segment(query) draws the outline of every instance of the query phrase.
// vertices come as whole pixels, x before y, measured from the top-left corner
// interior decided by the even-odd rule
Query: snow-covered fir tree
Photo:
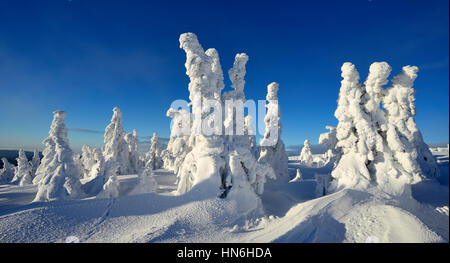
[[[210,49],[205,52],[199,43],[196,36],[192,33],[185,33],[180,36],[180,46],[186,53],[186,73],[190,79],[189,90],[193,113],[193,118],[190,137],[188,143],[192,150],[187,154],[178,173],[178,193],[185,193],[201,183],[203,195],[216,195],[220,192],[220,196],[242,201],[240,209],[249,211],[257,208],[260,200],[255,193],[262,193],[266,177],[275,177],[273,170],[270,166],[258,163],[250,150],[249,137],[244,130],[236,130],[236,135],[225,138],[221,132],[223,128],[234,127],[236,119],[222,112],[215,112],[209,107],[202,107],[203,103],[215,102],[216,105],[223,105],[226,100],[244,100],[243,91],[245,68],[245,64],[248,58],[244,53],[236,55],[234,66],[229,72],[233,90],[224,94],[221,102],[220,96],[223,85],[218,55],[216,50]],[[202,123],[211,130],[216,131],[209,134],[204,133],[202,129]],[[225,115],[225,123],[221,120]],[[244,125],[240,125],[241,129],[244,129]]]
[[[133,132],[131,133],[126,134],[125,139],[128,145],[129,154],[130,166],[130,173],[134,173],[138,172],[141,167],[140,160],[140,158],[138,146],[139,142],[138,138],[138,134],[137,130],[133,130]]]
[[[110,163],[110,166],[107,168],[109,169],[107,173],[108,174],[106,182],[103,184],[101,192],[97,195],[97,197],[102,198],[114,198],[119,197],[119,184],[117,176],[119,173],[118,174],[119,168],[119,164],[117,163]],[[96,177],[99,178],[101,177]]]
[[[122,114],[119,108],[115,107],[113,110],[113,115],[110,124],[106,127],[104,137],[104,141],[105,145],[103,154],[105,159],[106,165],[106,170],[111,169],[113,170],[117,168],[119,174],[124,174],[129,173],[130,169],[130,164],[128,144],[126,142],[124,138],[126,134],[122,127]]]
[[[83,145],[81,151],[82,149],[81,157],[81,161],[83,169],[84,178],[86,178],[88,177],[92,167],[95,163],[94,156],[94,149],[88,145]]]
[[[160,143],[159,138],[156,132],[155,132],[152,137],[150,141],[150,148],[146,155],[145,162],[146,160],[146,166],[150,165],[152,169],[153,170],[161,168],[163,166],[163,162],[161,156],[162,151]]]
[[[18,154],[17,163],[17,167],[15,171],[14,177],[12,181],[12,183],[16,183],[20,185],[21,186],[29,184],[32,184],[32,167],[29,161],[28,160],[26,155],[23,149],[19,149]]]
[[[93,150],[93,155],[92,160],[93,164],[90,169],[84,181],[83,187],[82,187],[85,193],[91,196],[97,195],[102,191],[104,186],[108,179],[108,175],[105,166],[105,162],[102,150],[98,148]],[[113,167],[111,172],[115,174],[117,172],[117,168]]]
[[[33,156],[31,161],[30,163],[32,167],[32,178],[34,178],[37,170],[39,166],[41,161],[40,158],[38,150],[35,149],[33,152]]]
[[[167,112],[166,116],[172,118],[171,129],[171,133],[169,141],[167,147],[163,150],[161,154],[163,162],[164,168],[172,171],[176,174],[178,174],[179,169],[182,164],[187,153],[191,150],[187,142],[189,139],[190,130],[192,119],[190,113],[183,109],[177,110],[170,108]]]
[[[282,129],[280,120],[281,118],[281,113],[279,109],[278,99],[277,95],[279,84],[274,81],[267,86],[267,93],[266,100],[270,102],[266,106],[268,109],[264,120],[266,125],[266,128],[263,140],[261,142],[261,151],[258,162],[268,164],[272,167],[276,174],[278,183],[279,182],[285,183],[289,181],[288,168],[288,157],[285,150],[285,146],[281,138]],[[273,134],[274,130],[277,134]]]
[[[313,166],[314,162],[314,158],[311,151],[310,143],[308,139],[307,138],[304,142],[304,145],[301,150],[299,157],[299,161],[304,165],[309,166]]]
[[[152,164],[151,162],[147,162],[143,169],[142,167],[138,173],[138,182],[134,189],[132,190],[131,194],[141,194],[153,192],[156,192],[158,188],[158,185],[156,181],[153,176]]]
[[[4,157],[2,157],[3,167],[4,168],[0,169],[0,183],[2,184],[9,183],[13,180],[15,172],[16,167],[12,164]]]
[[[424,142],[420,131],[418,129],[414,117],[416,113],[414,101],[415,101],[415,91],[412,87],[417,76],[418,68],[414,66],[404,66],[401,72],[392,79],[392,85],[386,90],[386,95],[383,99],[383,106],[386,110],[386,116],[388,124],[387,131],[387,136],[388,144],[393,153],[394,157],[400,164],[405,171],[413,175],[412,182],[416,182],[421,180],[422,176],[434,177],[438,176],[438,169],[435,160],[430,151],[428,146]]]
[[[33,183],[38,184],[38,191],[34,201],[48,201],[79,197],[82,193],[80,180],[81,172],[73,161],[73,153],[69,146],[68,133],[64,120],[66,115],[65,111],[55,111],[52,123],[50,128],[49,135],[43,142],[45,146],[41,163],[36,172],[36,176],[33,180]]]
[[[408,66],[403,68],[403,72],[393,78],[391,87],[383,88],[392,69],[386,62],[376,62],[371,65],[368,78],[363,85],[359,83],[359,75],[352,63],[345,63],[342,67],[342,82],[337,109],[335,115],[339,122],[336,130],[336,134],[338,153],[335,168],[332,172],[333,181],[330,190],[345,188],[365,188],[376,185],[385,192],[391,194],[401,194],[407,184],[415,183],[421,180],[428,170],[434,176],[437,171],[436,165],[414,122],[414,90],[411,88],[416,77],[417,68]],[[420,168],[418,155],[420,151],[431,158],[422,157],[427,161],[426,167],[433,167],[429,170]],[[418,144],[410,143],[414,138],[420,138]],[[381,106],[387,110],[382,110]]]

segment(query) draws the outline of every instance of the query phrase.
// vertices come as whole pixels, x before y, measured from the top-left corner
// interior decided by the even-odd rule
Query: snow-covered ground
[[[82,242],[449,242],[449,227],[448,148],[431,149],[438,161],[441,174],[438,180],[428,180],[412,186],[412,195],[414,199],[406,197],[394,200],[378,192],[369,191],[343,190],[317,199],[315,195],[315,183],[314,174],[330,172],[331,167],[311,168],[301,166],[295,157],[290,157],[289,166],[289,174],[291,178],[295,177],[297,168],[301,171],[303,179],[267,189],[261,197],[266,215],[262,217],[251,215],[237,215],[233,212],[239,204],[231,200],[216,198],[206,199],[194,189],[182,195],[174,195],[176,188],[176,178],[174,174],[163,169],[155,170],[154,176],[159,185],[158,193],[151,193],[134,195],[130,193],[137,181],[137,175],[126,175],[118,176],[120,184],[120,197],[103,199],[95,198],[71,201],[59,201],[40,203],[31,203],[36,194],[36,186],[0,185],[0,242],[64,242],[68,236],[76,236]]]

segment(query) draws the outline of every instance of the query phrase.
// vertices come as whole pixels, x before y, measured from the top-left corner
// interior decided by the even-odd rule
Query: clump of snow
[[[303,177],[301,172],[299,168],[297,168],[296,172],[296,176],[291,180],[289,181],[290,183],[293,182],[298,182],[303,180]]]
[[[18,153],[17,164],[18,164],[16,169],[15,170],[14,178],[12,179],[11,183],[16,183],[20,185],[21,186],[29,184],[32,184],[32,172],[33,168],[29,162],[27,158],[23,149],[19,149]]]
[[[33,184],[38,184],[38,191],[34,200],[35,201],[47,201],[74,198],[81,196],[81,184],[80,182],[81,172],[76,165],[73,159],[73,153],[69,146],[68,133],[64,121],[66,114],[64,111],[55,111],[53,120],[50,128],[49,135],[44,141],[45,148],[43,152],[44,156],[40,165],[36,172],[36,176],[33,180]]]

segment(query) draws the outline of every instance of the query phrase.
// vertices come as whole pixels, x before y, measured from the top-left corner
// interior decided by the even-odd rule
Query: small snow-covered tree
[[[16,167],[12,164],[4,157],[1,158],[1,159],[3,163],[3,167],[4,168],[0,169],[0,184],[9,183],[13,180],[15,172]]]
[[[55,111],[53,120],[50,128],[49,135],[43,142],[45,146],[43,153],[44,156],[36,172],[36,176],[33,181],[33,183],[38,184],[38,191],[34,200],[35,201],[48,201],[79,197],[82,193],[80,180],[81,172],[73,161],[73,153],[69,146],[68,136],[68,132],[64,122],[66,114],[64,111]]]
[[[158,169],[162,167],[163,165],[161,154],[162,151],[158,136],[156,132],[155,132],[152,137],[150,141],[150,148],[149,152],[146,153],[146,165],[150,165],[152,168],[152,170]]]
[[[125,132],[122,127],[122,114],[119,108],[115,107],[113,110],[113,115],[110,124],[106,127],[104,137],[105,146],[104,149],[104,156],[107,167],[117,167],[119,174],[124,174],[129,173],[130,163],[128,146],[124,138],[125,136]]]
[[[118,164],[114,162],[115,163],[110,163],[110,166],[108,167],[107,178],[106,182],[103,184],[101,192],[97,195],[97,197],[102,198],[114,198],[119,197],[119,185],[120,185],[117,177],[119,169],[119,165]]]
[[[264,119],[266,126],[264,137],[261,142],[261,151],[258,162],[268,164],[272,167],[276,174],[277,181],[280,182],[285,183],[289,181],[288,168],[288,157],[285,150],[285,146],[281,138],[281,113],[279,109],[278,99],[277,95],[279,84],[274,81],[267,86],[267,94],[266,98],[269,102],[266,106],[268,110]]]
[[[304,142],[304,146],[303,146],[299,157],[299,161],[304,165],[309,166],[313,166],[314,160],[314,158],[312,154],[310,144],[308,139],[307,138]]]
[[[147,162],[144,168],[140,169],[138,173],[138,182],[134,189],[133,189],[131,193],[134,194],[141,194],[153,192],[156,192],[158,188],[158,185],[156,181],[153,176],[152,167],[153,164],[151,162]]]
[[[81,162],[82,164],[84,177],[87,178],[90,172],[92,167],[95,163],[94,156],[94,152],[93,148],[88,145],[83,145],[81,151],[82,149],[81,158]]]
[[[21,186],[29,184],[32,184],[32,167],[27,158],[25,153],[23,149],[19,149],[18,153],[17,164],[17,168],[15,171],[14,177],[12,181],[12,183],[16,183],[20,185]]]
[[[33,153],[33,155],[32,159],[30,163],[32,167],[32,178],[34,178],[37,170],[40,164],[40,158],[38,150],[35,149]]]
[[[325,133],[320,134],[319,139],[319,144],[321,144],[325,146],[327,150],[333,150],[333,152],[336,148],[337,141],[336,134],[336,128],[332,126],[326,126],[326,130],[327,128],[329,131]]]
[[[192,120],[190,113],[183,109],[177,110],[170,108],[167,112],[166,116],[171,117],[172,119],[171,133],[167,148],[163,150],[161,154],[163,162],[164,168],[172,171],[177,174],[183,162],[185,157],[191,150],[188,144],[189,137],[190,131],[190,127]]]
[[[125,141],[127,142],[129,151],[130,167],[130,172],[134,173],[138,172],[141,167],[140,162],[140,158],[138,146],[139,142],[138,138],[138,134],[137,130],[133,130],[133,132],[132,133],[128,133],[125,137]]]

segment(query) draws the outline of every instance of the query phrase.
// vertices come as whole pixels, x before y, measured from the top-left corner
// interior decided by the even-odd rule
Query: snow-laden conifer
[[[274,81],[267,86],[267,93],[266,100],[269,102],[266,106],[268,110],[264,119],[266,126],[264,137],[261,142],[261,152],[258,161],[261,163],[266,163],[270,165],[275,172],[278,183],[279,182],[285,183],[289,181],[288,168],[288,157],[285,150],[285,146],[281,138],[281,131],[282,133],[280,118],[281,120],[281,113],[279,107],[277,95],[279,84]]]
[[[78,168],[73,159],[73,153],[69,146],[68,133],[64,120],[66,115],[65,111],[55,111],[53,120],[50,128],[49,135],[43,142],[45,146],[41,163],[36,172],[36,176],[32,182],[38,185],[38,191],[34,201],[45,201],[58,200],[70,198],[76,198],[82,195],[80,182],[81,172]]]
[[[115,107],[113,110],[113,115],[110,124],[106,127],[104,137],[104,156],[107,168],[110,167],[113,169],[117,168],[119,174],[124,174],[129,173],[130,163],[128,145],[124,138],[126,134],[122,127],[122,114],[119,108]]]

